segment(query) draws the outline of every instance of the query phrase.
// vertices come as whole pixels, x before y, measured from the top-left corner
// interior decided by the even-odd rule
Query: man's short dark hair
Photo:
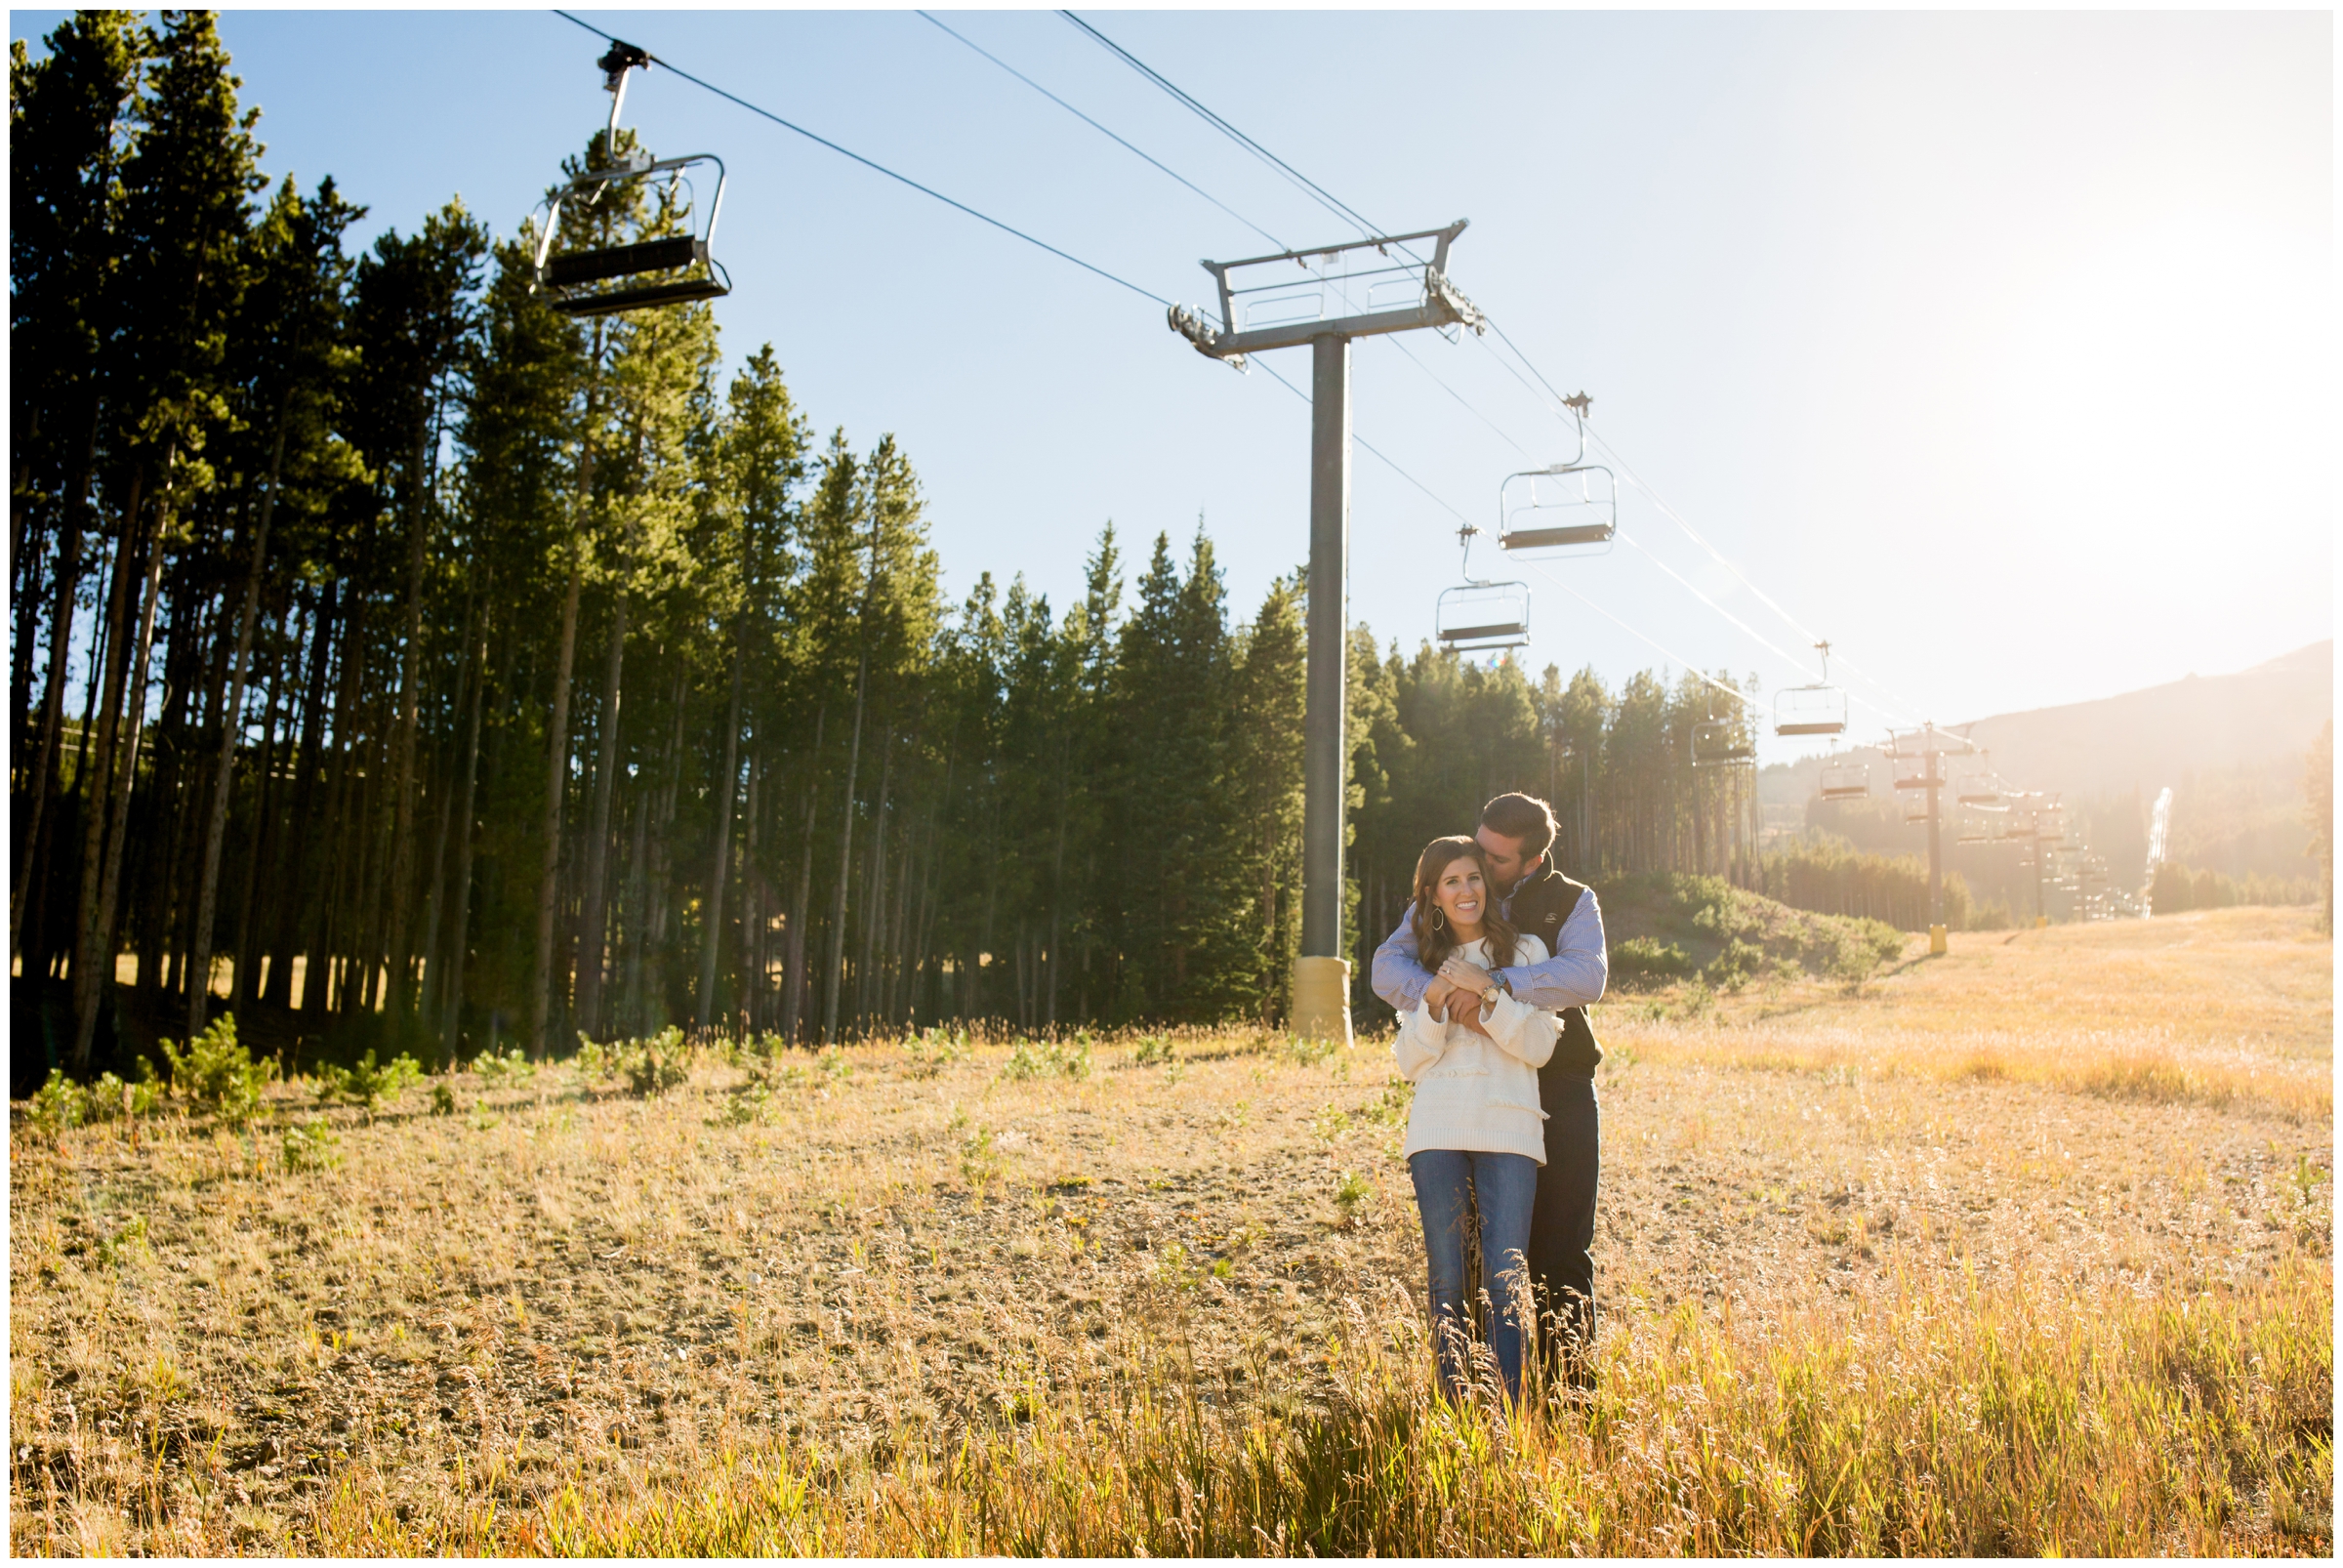
[[[1480,825],[1520,843],[1525,860],[1534,860],[1549,849],[1557,834],[1558,825],[1547,803],[1532,796],[1516,792],[1500,795],[1486,804],[1480,815]]]

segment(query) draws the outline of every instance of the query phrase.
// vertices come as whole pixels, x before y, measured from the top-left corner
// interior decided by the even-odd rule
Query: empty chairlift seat
[[[1695,723],[1691,735],[1692,763],[1697,767],[1753,763],[1755,756],[1754,740],[1747,725],[1740,721],[1709,719]]]
[[[1529,588],[1522,582],[1473,582],[1450,588],[1442,593],[1437,603],[1437,636],[1442,646],[1462,651],[1488,651],[1523,646],[1529,642]]]
[[[1848,700],[1845,692],[1829,681],[1829,642],[1826,640],[1814,644],[1822,658],[1821,679],[1814,682],[1778,691],[1775,701],[1775,733],[1781,737],[1831,736],[1843,733],[1847,727]]]
[[[1500,544],[1505,551],[1535,557],[1563,554],[1600,554],[1607,550],[1616,533],[1617,494],[1615,478],[1608,467],[1580,463],[1510,475],[1500,484]]]
[[[1819,793],[1822,799],[1831,801],[1867,798],[1870,793],[1870,774],[1868,765],[1860,763],[1829,763],[1822,770]]]
[[[727,177],[721,160],[711,152],[662,159],[620,145],[618,119],[630,71],[649,67],[650,56],[634,46],[616,42],[599,62],[613,99],[608,129],[598,150],[610,161],[575,176],[549,195],[538,235],[533,281],[556,310],[578,317],[674,306],[722,297],[731,291],[729,274],[711,251]],[[576,221],[606,202],[618,204],[619,227],[635,227],[635,236],[604,244],[563,231],[565,211],[577,229],[594,226]],[[714,184],[703,210],[699,184],[712,176]]]
[[[1780,736],[1829,736],[1843,733],[1847,726],[1847,699],[1842,689],[1827,684],[1812,684],[1779,690],[1775,700],[1775,733]]]

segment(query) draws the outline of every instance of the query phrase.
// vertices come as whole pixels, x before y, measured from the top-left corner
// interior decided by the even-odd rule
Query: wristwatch
[[[1501,978],[1492,981],[1488,988],[1480,993],[1480,999],[1484,1008],[1492,1008],[1499,995],[1505,989]]]

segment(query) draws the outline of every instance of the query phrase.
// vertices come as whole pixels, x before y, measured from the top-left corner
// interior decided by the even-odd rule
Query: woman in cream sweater
[[[1495,1309],[1490,1342],[1510,1399],[1520,1397],[1524,1338],[1537,1325],[1525,1259],[1539,1170],[1545,1160],[1538,1073],[1554,1050],[1558,1020],[1493,986],[1484,995],[1453,994],[1442,1015],[1430,1003],[1402,1014],[1393,1052],[1400,1072],[1417,1086],[1405,1145],[1424,1234],[1433,1328],[1443,1387],[1456,1396],[1466,1383],[1471,1318],[1464,1301],[1466,1238],[1477,1221],[1483,1269],[1482,1287]],[[1454,952],[1488,970],[1540,962],[1548,956],[1537,936],[1516,932],[1498,915],[1481,848],[1470,837],[1436,839],[1422,853],[1416,875],[1412,920],[1420,963],[1433,972]]]

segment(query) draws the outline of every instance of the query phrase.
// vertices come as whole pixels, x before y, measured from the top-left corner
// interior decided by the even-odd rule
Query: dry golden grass
[[[1687,1018],[1687,989],[1680,986],[1608,1011],[1609,1037],[1672,1061],[1788,1071],[1896,1074],[1955,1081],[2024,1081],[2103,1096],[2170,1104],[2247,1104],[2305,1122],[2332,1121],[2332,942],[2314,929],[2312,910],[2245,908],[2196,913],[2146,922],[1950,935],[1950,954],[1930,959],[1916,938],[1904,961],[1854,990],[1815,983],[1750,989]],[[1645,1028],[1655,1015],[1673,1024],[1706,1023],[1709,1028]]]
[[[684,1091],[643,1101],[553,1068],[522,1087],[455,1079],[459,1114],[431,1116],[427,1087],[372,1121],[337,1111],[338,1167],[287,1171],[280,1125],[308,1106],[279,1090],[279,1126],[240,1135],[177,1118],[38,1137],[18,1118],[11,1160],[11,1545],[17,1552],[724,1551],[2328,1551],[2331,1547],[2331,949],[2290,912],[2228,911],[2170,923],[1976,937],[1846,995],[1751,990],[1696,1018],[1653,1018],[1647,998],[1605,1006],[1602,1385],[1592,1405],[1505,1424],[1431,1401],[1419,1336],[1421,1250],[1398,1142],[1405,1112],[1379,1043],[1313,1063],[1250,1035],[1183,1038],[1175,1064],[1137,1064],[1137,1041],[1100,1043],[1090,1077],[1006,1078],[1007,1047],[937,1068],[884,1046],[788,1073],[758,1112],[747,1069],[704,1059]]]

